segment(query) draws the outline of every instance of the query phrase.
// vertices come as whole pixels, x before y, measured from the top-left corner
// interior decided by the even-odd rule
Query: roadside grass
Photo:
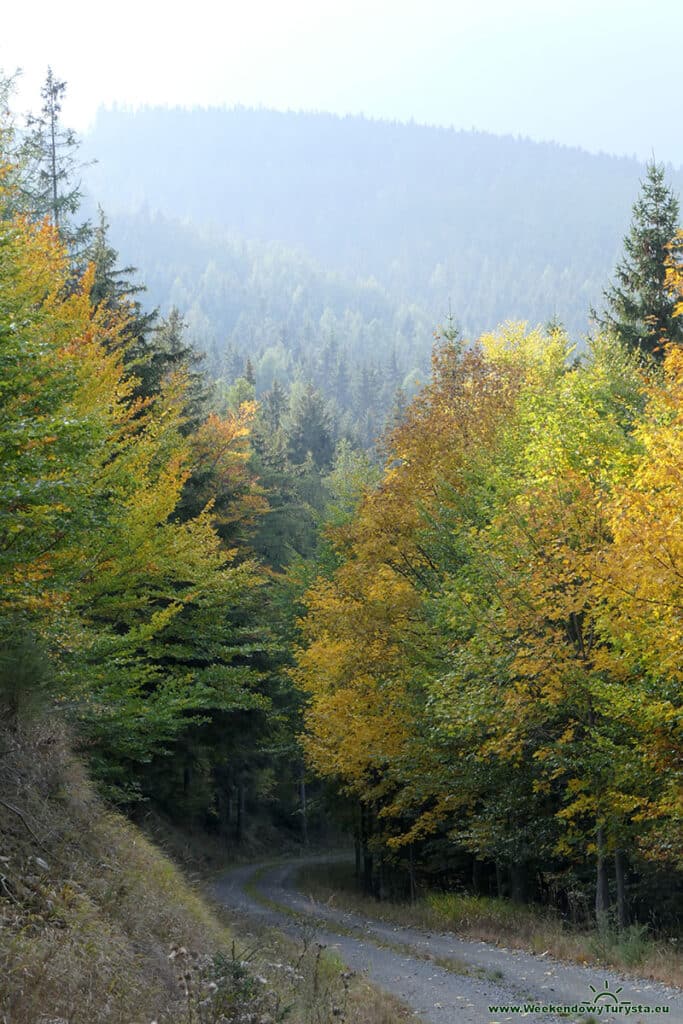
[[[369,939],[365,925],[345,925],[337,920],[330,922],[323,914],[318,917],[308,912],[303,913],[285,904],[273,900],[265,895],[259,887],[258,882],[269,869],[269,865],[265,864],[255,871],[244,889],[255,901],[299,923],[301,928],[333,932],[337,934],[372,942],[377,947],[393,951],[399,955],[432,963],[454,974],[485,979],[495,982],[502,980],[504,976],[502,970],[486,968],[471,964],[452,956],[439,956],[417,946],[373,934]],[[327,899],[326,905],[332,907],[333,899]]]
[[[407,927],[419,927],[429,931],[452,931],[464,938],[489,942],[499,946],[523,950],[564,960],[615,967],[626,973],[683,988],[683,959],[676,942],[656,941],[649,937],[645,926],[633,925],[621,931],[611,928],[587,930],[569,925],[550,909],[520,905],[510,901],[469,894],[427,891],[413,904],[388,901],[379,902],[360,893],[350,863],[308,865],[299,873],[297,884],[301,891],[329,905]]]
[[[156,1020],[172,1021],[180,1007],[177,974],[169,955],[172,942],[197,951],[197,957],[208,955],[212,947],[233,941],[178,870],[131,824],[105,807],[94,792],[84,770],[71,753],[68,737],[55,721],[38,721],[17,729],[0,730],[3,774],[3,803],[0,809],[0,1001],[3,1024],[36,1024],[45,1020],[91,1023],[106,1020],[118,1024]]]
[[[79,762],[72,755],[68,736],[53,719],[11,729],[0,726],[0,753],[3,782],[0,801],[0,1024],[267,1024],[334,1024],[389,1024],[406,1014],[400,1004],[345,970],[338,960],[310,940],[289,944],[275,936],[253,935],[244,921],[216,911],[177,867],[133,824],[101,803]]]
[[[398,1024],[412,1017],[412,1011],[395,997],[372,985],[362,976],[348,969],[336,953],[328,949],[316,939],[317,922],[301,921],[297,936],[290,936],[252,919],[240,924],[241,936],[251,944],[249,953],[253,954],[252,967],[261,985],[265,982],[275,996],[275,1007],[265,1018],[258,1018],[258,1024],[273,1024],[280,1020],[302,1024],[330,1024],[334,1021],[343,1024]],[[229,911],[217,907],[217,917],[231,916]]]

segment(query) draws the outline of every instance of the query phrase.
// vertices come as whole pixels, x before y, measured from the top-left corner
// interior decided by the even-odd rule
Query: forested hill
[[[430,314],[414,303],[398,303],[379,282],[325,269],[308,256],[276,242],[245,240],[224,229],[194,225],[148,211],[124,213],[111,217],[111,236],[118,250],[134,265],[144,269],[148,305],[159,305],[164,312],[175,306],[182,311],[194,341],[207,355],[206,369],[213,376],[231,380],[242,373],[246,355],[253,363],[259,395],[271,387],[274,380],[287,385],[301,372],[346,405],[341,378],[348,377],[348,387],[364,364],[374,364],[383,379],[391,378],[392,389],[405,383],[410,390],[411,370],[427,378],[434,323],[445,315],[443,308]]]
[[[441,319],[450,306],[464,333],[476,333],[505,319],[526,319],[535,324],[556,316],[576,335],[586,328],[588,306],[598,302],[614,264],[643,169],[635,160],[590,154],[580,150],[516,138],[313,113],[281,113],[265,110],[146,109],[136,112],[101,111],[84,147],[99,162],[87,171],[87,184],[111,217],[113,241],[120,242],[119,215],[147,208],[171,217],[224,229],[247,240],[281,243],[286,249],[301,250],[325,270],[337,270],[355,279],[375,279],[396,305],[417,304],[431,324]],[[166,299],[182,267],[187,239],[178,235],[168,254],[174,279],[159,281],[150,298]],[[147,272],[154,261],[141,223],[134,253]],[[196,310],[198,323],[203,313],[208,335],[218,330],[216,302]],[[185,287],[211,263],[208,257],[203,267],[187,271]],[[276,287],[286,290],[295,280],[282,273]],[[671,172],[670,179],[678,192],[683,178]],[[342,319],[346,307],[332,303],[332,308]]]

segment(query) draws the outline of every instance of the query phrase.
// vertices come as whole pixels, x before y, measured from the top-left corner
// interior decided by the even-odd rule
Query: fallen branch
[[[18,901],[6,884],[7,882],[6,876],[0,874],[0,884],[5,892],[7,896],[14,904],[18,906],[20,905]]]
[[[13,813],[20,819],[29,833],[43,850],[47,850],[47,848],[33,830],[27,821],[23,813],[17,808],[0,797],[0,804]]]

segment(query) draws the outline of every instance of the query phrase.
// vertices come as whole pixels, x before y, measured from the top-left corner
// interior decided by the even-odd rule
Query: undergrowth
[[[275,934],[249,934],[248,926],[213,910],[175,865],[132,823],[105,808],[94,792],[60,725],[46,720],[0,730],[0,770],[3,782],[0,798],[0,1024],[270,1024],[286,1020],[295,1024],[391,1024],[404,1012],[398,1004],[349,972],[326,950],[305,939],[293,945]]]
[[[645,926],[634,925],[622,930],[611,927],[584,929],[569,925],[552,909],[522,905],[505,900],[465,893],[428,891],[421,894],[415,903],[379,902],[360,893],[351,865],[345,864],[307,865],[299,877],[299,887],[308,894],[344,908],[400,925],[452,931],[463,937],[578,962],[613,966],[629,973],[683,988],[683,960],[676,941],[654,941]]]

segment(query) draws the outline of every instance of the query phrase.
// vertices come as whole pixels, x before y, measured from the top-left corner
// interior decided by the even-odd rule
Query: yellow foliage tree
[[[53,656],[62,700],[77,713],[106,763],[144,761],[197,718],[219,710],[258,708],[264,701],[252,688],[261,676],[237,660],[240,642],[233,611],[249,603],[263,580],[248,560],[237,565],[214,528],[211,502],[187,518],[177,513],[191,471],[193,454],[204,451],[211,436],[222,441],[216,452],[224,489],[229,490],[231,471],[235,497],[249,494],[243,471],[250,410],[229,422],[209,421],[196,440],[183,436],[185,380],[170,376],[154,400],[135,400],[135,379],[123,373],[121,344],[127,316],[95,308],[91,301],[92,269],[74,286],[65,251],[51,225],[0,218],[0,450],[5,471],[0,485],[0,633],[8,645],[21,633],[40,636]],[[227,522],[230,501],[226,498],[221,509]]]

